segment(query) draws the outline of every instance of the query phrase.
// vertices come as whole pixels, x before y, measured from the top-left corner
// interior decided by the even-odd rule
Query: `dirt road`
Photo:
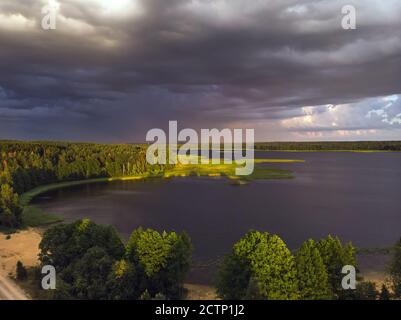
[[[29,299],[21,289],[10,279],[4,276],[0,275],[0,300],[25,300]]]

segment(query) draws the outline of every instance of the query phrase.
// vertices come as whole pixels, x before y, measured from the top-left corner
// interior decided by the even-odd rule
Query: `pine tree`
[[[300,248],[296,256],[296,263],[299,289],[300,291],[301,299],[308,300],[315,300],[330,299],[331,297],[330,286],[328,280],[328,275],[322,259],[314,241],[312,240],[307,240]]]
[[[21,261],[18,261],[16,265],[16,276],[17,280],[25,280],[27,277],[27,271],[25,267],[22,263]]]
[[[332,292],[339,298],[346,298],[349,294],[349,292],[344,291],[341,285],[343,274],[341,273],[342,269],[345,265],[351,265],[357,268],[357,263],[355,255],[355,250],[351,243],[349,243],[343,246],[340,240],[329,235],[326,239],[323,239],[317,242],[317,247],[325,265],[327,271]]]
[[[21,225],[22,221],[22,209],[19,204],[18,195],[13,192],[13,188],[8,184],[1,184],[0,191],[0,224],[9,227],[17,227]]]
[[[7,162],[5,160],[4,163],[4,168],[1,172],[0,170],[0,184],[12,184],[12,179],[11,174],[8,168]]]

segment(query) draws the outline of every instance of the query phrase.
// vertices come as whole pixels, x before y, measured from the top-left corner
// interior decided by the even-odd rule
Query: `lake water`
[[[350,240],[356,245],[362,247],[380,247],[392,245],[401,235],[401,153],[325,153],[257,152],[256,157],[263,158],[304,159],[306,163],[270,164],[266,166],[294,170],[295,179],[255,181],[245,186],[231,186],[225,179],[203,178],[178,178],[166,180],[133,181],[91,184],[52,191],[37,198],[34,203],[46,211],[64,216],[68,220],[87,217],[99,223],[113,224],[126,239],[133,229],[139,226],[163,230],[187,231],[194,243],[194,259],[202,261],[211,260],[229,251],[232,245],[251,228],[280,235],[290,248],[295,248],[308,238],[318,239],[329,234],[337,235],[344,240]]]

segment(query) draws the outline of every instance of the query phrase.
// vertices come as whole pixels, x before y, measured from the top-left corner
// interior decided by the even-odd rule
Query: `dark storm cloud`
[[[268,138],[270,131],[264,131],[263,119],[282,133],[276,137],[285,139],[286,119],[292,120],[289,131],[306,131],[296,120],[305,116],[303,107],[332,104],[356,106],[341,130],[369,127],[373,123],[366,121],[366,115],[374,107],[363,101],[381,101],[379,97],[401,93],[401,2],[394,0],[382,1],[300,0],[230,0],[144,0],[140,1],[70,0],[59,1],[60,6],[56,30],[45,31],[40,28],[41,9],[45,1],[3,0],[0,4],[0,135],[4,137],[33,138],[64,138],[102,140],[142,140],[147,129],[157,126],[164,127],[169,119],[178,119],[183,126],[202,127],[244,125],[257,127],[262,138]],[[341,25],[341,7],[351,3],[357,8],[357,30],[342,30]],[[380,128],[394,130],[398,123],[389,124],[381,119]],[[320,124],[313,123],[307,130],[322,130]],[[323,108],[320,113],[324,116],[327,109]]]

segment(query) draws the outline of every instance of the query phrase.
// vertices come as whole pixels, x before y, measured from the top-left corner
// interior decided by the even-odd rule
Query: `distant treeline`
[[[50,142],[32,142],[0,141],[0,225],[14,227],[21,224],[21,209],[18,204],[18,195],[38,186],[57,182],[106,177],[117,177],[150,174],[158,174],[166,168],[160,165],[150,165],[146,160],[146,145],[116,144],[111,145],[87,143]]]
[[[262,150],[281,151],[285,150],[300,151],[363,151],[401,151],[401,141],[352,141],[348,142],[338,141],[332,142],[271,142],[255,143],[255,150]]]

